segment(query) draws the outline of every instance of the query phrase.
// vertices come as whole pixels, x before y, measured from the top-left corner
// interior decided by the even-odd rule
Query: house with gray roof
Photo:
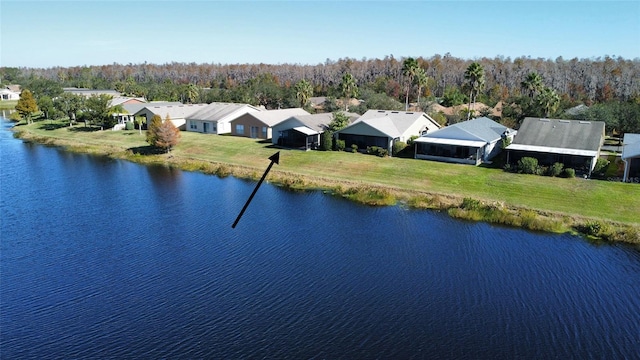
[[[532,157],[538,159],[539,165],[550,166],[557,162],[564,164],[564,168],[573,168],[579,173],[590,175],[595,166],[605,136],[605,123],[601,121],[589,121],[554,119],[526,117],[512,143],[506,147],[508,163],[515,163],[523,157]]]
[[[133,117],[142,116],[146,118],[146,123],[149,124],[153,116],[157,115],[161,117],[164,122],[167,116],[169,117],[171,122],[180,130],[185,130],[186,117],[208,105],[206,104],[186,104],[172,105],[174,104],[166,105],[157,105],[153,103],[150,103],[135,113]]]
[[[624,163],[624,174],[623,181],[628,182],[633,181],[640,182],[640,134],[626,133],[623,139],[623,148],[621,157]]]
[[[328,127],[334,117],[334,113],[319,113],[321,114],[303,115],[294,115],[272,127],[272,144],[288,148],[309,150],[318,148],[320,143],[320,136]],[[349,119],[351,123],[361,115],[354,113],[343,112]]]
[[[263,111],[263,109],[248,104],[236,103],[231,103],[213,102],[186,117],[186,130],[200,133],[219,134],[231,133],[231,122],[241,116],[249,113],[253,113]]]
[[[426,134],[414,140],[415,146],[415,153],[414,158],[419,159],[433,160],[446,162],[477,165],[488,162],[502,150],[503,138],[511,140],[517,132],[486,117],[481,117],[448,126]]]
[[[183,105],[179,102],[153,102],[149,103],[145,102],[127,101],[120,104],[125,112],[122,113],[114,114],[118,119],[118,125],[121,125],[117,128],[123,129],[126,122],[135,122],[135,115],[146,106],[176,106]]]
[[[438,123],[423,112],[394,111],[388,110],[369,110],[361,116],[352,124],[336,132],[337,139],[345,141],[345,145],[350,148],[354,143],[360,150],[372,146],[388,149],[390,154],[394,143],[398,141],[406,142],[413,136],[419,136],[436,130],[441,127]]]
[[[272,139],[272,127],[277,124],[293,116],[300,115],[310,115],[308,112],[301,108],[291,108],[289,109],[265,110],[258,112],[247,113],[238,117],[231,122],[231,135],[245,137],[260,139]]]

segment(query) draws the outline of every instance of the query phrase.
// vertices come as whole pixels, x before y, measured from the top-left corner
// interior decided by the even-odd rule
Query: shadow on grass
[[[149,145],[144,146],[134,147],[127,149],[133,152],[133,154],[140,155],[152,155],[167,154],[166,150]]]
[[[69,131],[76,132],[94,132],[99,131],[102,129],[100,127],[88,126],[76,126],[68,129]]]
[[[270,142],[269,141],[268,146],[266,142],[263,144],[265,144],[264,148],[273,149],[278,149],[289,150],[289,148],[285,148],[277,145],[275,145]],[[260,143],[262,143],[261,141]]]
[[[57,123],[45,123],[40,125],[40,129],[43,129],[48,131],[55,130],[62,128],[66,126],[65,124]]]

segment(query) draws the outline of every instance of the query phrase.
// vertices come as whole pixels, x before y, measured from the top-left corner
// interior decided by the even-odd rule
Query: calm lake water
[[[424,359],[512,359],[516,358],[631,359],[640,357],[640,251],[621,245],[594,245],[576,236],[543,234],[454,220],[438,212],[406,210],[400,207],[373,208],[358,205],[317,192],[296,194],[264,183],[235,229],[230,227],[256,183],[75,154],[13,139],[4,122],[0,137],[0,358],[5,359],[232,359],[236,358],[303,359]]]

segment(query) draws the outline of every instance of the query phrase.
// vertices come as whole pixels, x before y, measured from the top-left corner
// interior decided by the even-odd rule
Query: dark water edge
[[[0,358],[7,358],[188,358],[505,358],[635,358],[640,349],[640,252],[623,245],[593,245],[574,235],[539,234],[480,223],[459,222],[436,212],[407,210],[400,207],[371,208],[314,192],[294,193],[265,183],[235,230],[230,226],[256,183],[192,173],[157,166],[145,167],[127,162],[78,154],[19,141],[1,134],[0,201]]]

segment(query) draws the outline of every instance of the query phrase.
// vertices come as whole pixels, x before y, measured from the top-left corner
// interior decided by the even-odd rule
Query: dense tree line
[[[327,110],[340,108],[335,100],[344,99],[343,109],[347,107],[349,98],[357,97],[365,101],[359,106],[351,107],[350,111],[364,112],[367,108],[404,109],[413,103],[426,110],[426,104],[435,100],[447,106],[480,102],[492,106],[502,101],[504,105],[502,121],[516,125],[525,116],[559,116],[567,109],[579,104],[595,105],[599,114],[608,119],[616,114],[635,114],[640,103],[640,60],[608,57],[585,59],[548,59],[524,57],[501,57],[466,60],[446,54],[423,58],[396,58],[390,55],[382,59],[350,59],[328,60],[318,65],[284,64],[199,64],[193,63],[141,64],[40,68],[0,68],[2,83],[18,83],[31,90],[37,100],[44,96],[54,99],[60,95],[63,87],[80,87],[94,89],[114,89],[131,96],[143,96],[150,100],[180,101],[185,103],[223,101],[248,103],[273,108],[308,106],[311,96],[328,96]],[[607,123],[609,130],[617,129],[621,123],[632,123],[626,128],[640,128],[632,119],[618,119]],[[580,116],[596,117],[595,110],[590,114]],[[49,102],[45,99],[42,103],[46,107]]]
[[[402,88],[404,59],[396,59],[391,55],[381,59],[365,59],[359,60],[347,58],[334,61],[327,59],[325,63],[314,65],[286,64],[198,64],[194,63],[140,64],[116,64],[97,66],[38,68],[2,68],[2,82],[17,82],[22,79],[34,78],[52,80],[67,86],[91,88],[113,88],[117,85],[134,87],[143,84],[161,84],[166,81],[176,84],[193,84],[202,88],[231,88],[265,74],[273,77],[274,81],[283,86],[291,86],[304,78],[312,84],[316,95],[330,95],[331,90],[336,88],[344,74],[349,73],[356,79],[358,86],[375,83],[384,79],[392,88],[394,82]],[[522,57],[512,59],[508,57],[483,58],[470,61],[446,54],[427,58],[419,57],[414,60],[431,80],[424,88],[426,96],[443,96],[448,87],[460,87],[465,83],[464,74],[470,63],[477,62],[485,71],[485,92],[495,94],[490,97],[506,98],[510,95],[522,94],[521,82],[530,73],[534,72],[540,75],[545,85],[575,101],[590,103],[611,100],[625,101],[640,96],[640,59],[629,60],[619,57],[615,58],[609,57],[590,59],[549,59]]]

